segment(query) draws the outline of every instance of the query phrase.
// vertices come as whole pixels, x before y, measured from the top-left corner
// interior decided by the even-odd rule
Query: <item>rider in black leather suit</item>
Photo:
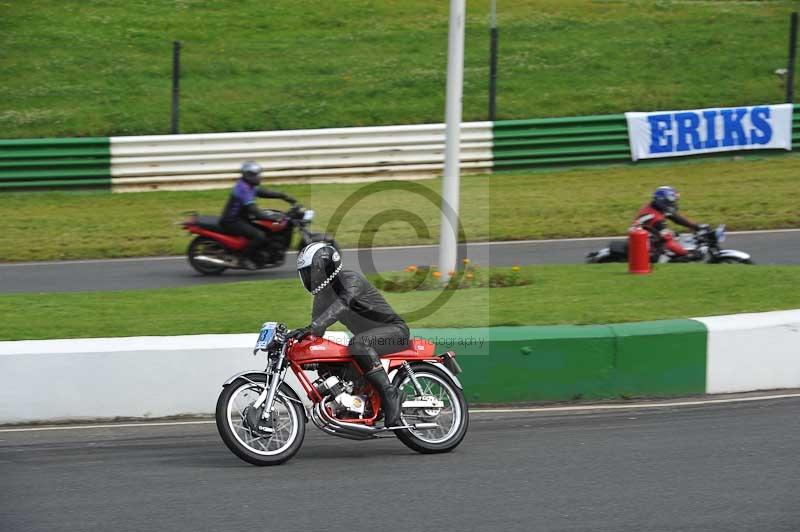
[[[308,335],[322,336],[327,328],[338,320],[354,334],[349,344],[349,351],[364,372],[367,379],[380,393],[385,416],[385,427],[397,426],[399,421],[403,394],[388,381],[388,376],[381,363],[379,356],[403,350],[408,347],[410,334],[407,324],[391,307],[376,288],[360,273],[343,269],[339,252],[327,242],[315,242],[303,249],[298,256],[298,272],[304,285],[314,296],[312,321],[309,326],[293,331],[289,336],[300,339]]]

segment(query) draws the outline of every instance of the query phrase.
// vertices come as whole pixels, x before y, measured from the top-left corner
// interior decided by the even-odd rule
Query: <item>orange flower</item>
[[[520,271],[520,267],[516,265],[511,268],[511,269],[513,272],[517,272]]]
[[[464,260],[463,258],[463,263],[466,265],[471,263],[470,259],[466,258]]]
[[[472,278],[473,280],[474,276],[472,273],[467,273],[466,276],[466,278],[471,280]]]
[[[417,270],[417,266],[415,265],[410,265],[405,268],[406,273],[407,272],[416,272]]]
[[[434,278],[436,278],[437,279],[441,277],[441,273],[437,271],[434,271],[433,274]]]

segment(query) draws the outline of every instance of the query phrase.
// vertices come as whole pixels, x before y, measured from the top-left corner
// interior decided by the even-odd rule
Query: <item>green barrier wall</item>
[[[109,137],[89,137],[82,138],[0,140],[0,191],[90,187],[110,188],[111,182],[110,163],[111,159]]]
[[[618,395],[681,395],[697,393],[705,393],[706,377],[707,329],[702,323],[692,320],[666,320],[660,321],[609,325],[615,340],[615,372],[614,389]]]
[[[436,351],[454,350],[464,371],[460,377],[469,402],[494,403],[529,401],[608,398],[632,395],[670,395],[704,393],[706,366],[706,329],[701,323],[690,320],[663,321],[615,325],[579,326],[504,327],[476,329],[416,329],[412,334],[438,342]]]

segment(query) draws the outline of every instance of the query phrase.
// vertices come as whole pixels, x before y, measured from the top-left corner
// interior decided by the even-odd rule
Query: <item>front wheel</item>
[[[269,436],[263,436],[251,430],[245,420],[245,410],[254,403],[266,386],[264,375],[250,375],[247,379],[239,378],[224,388],[219,397],[216,409],[216,423],[220,436],[228,448],[241,459],[254,465],[265,466],[282,464],[296,454],[303,442],[305,431],[305,419],[302,405],[288,385],[283,383],[275,397],[272,418],[273,433]]]
[[[394,384],[406,394],[407,400],[416,399],[436,399],[444,405],[440,408],[404,408],[401,415],[403,425],[414,425],[418,423],[436,423],[436,428],[416,429],[405,429],[394,431],[398,438],[408,447],[418,452],[427,454],[448,452],[456,448],[461,442],[466,434],[469,422],[468,408],[462,390],[456,385],[448,374],[435,366],[421,363],[411,366],[422,391],[421,397],[407,371],[400,370],[394,379]]]

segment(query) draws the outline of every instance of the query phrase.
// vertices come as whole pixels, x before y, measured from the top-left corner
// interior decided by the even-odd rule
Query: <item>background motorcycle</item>
[[[651,245],[651,262],[700,262],[725,264],[754,264],[749,254],[741,251],[729,249],[720,249],[720,245],[725,239],[725,225],[721,224],[715,231],[709,228],[701,229],[694,233],[687,233],[679,236],[678,241],[690,254],[683,256],[677,256],[665,249],[663,245]],[[628,262],[628,244],[627,240],[610,241],[608,247],[589,253],[586,257],[586,263]]]
[[[190,243],[187,254],[190,265],[198,272],[205,275],[217,275],[228,269],[243,269],[238,265],[242,250],[246,247],[249,241],[246,237],[227,233],[219,224],[219,217],[203,215],[191,212],[188,219],[181,224],[185,230],[198,236]],[[324,234],[309,232],[308,228],[314,216],[314,210],[305,210],[301,204],[295,204],[285,213],[278,211],[264,211],[266,218],[250,222],[262,230],[267,235],[267,244],[254,255],[254,262],[259,269],[272,268],[282,265],[290,245],[295,229],[300,233],[299,250],[312,242],[325,240],[337,247],[335,241]]]
[[[287,337],[288,331],[284,325],[268,321],[262,328],[254,352],[267,351],[267,368],[263,371],[249,371],[238,374],[225,381],[216,406],[216,423],[220,436],[229,449],[244,461],[261,466],[281,464],[290,459],[301,447],[308,418],[326,434],[354,440],[373,439],[393,433],[408,447],[421,453],[443,453],[453,450],[464,438],[468,425],[468,410],[457,375],[460,369],[452,352],[435,355],[433,344],[423,340],[412,340],[408,349],[381,357],[392,382],[406,393],[399,426],[386,428],[376,423],[382,416],[380,395],[367,381],[345,346],[322,338],[310,337],[298,342]],[[293,389],[284,380],[289,367],[293,371],[312,405],[308,411]],[[272,433],[264,427],[265,420],[271,420]]]

